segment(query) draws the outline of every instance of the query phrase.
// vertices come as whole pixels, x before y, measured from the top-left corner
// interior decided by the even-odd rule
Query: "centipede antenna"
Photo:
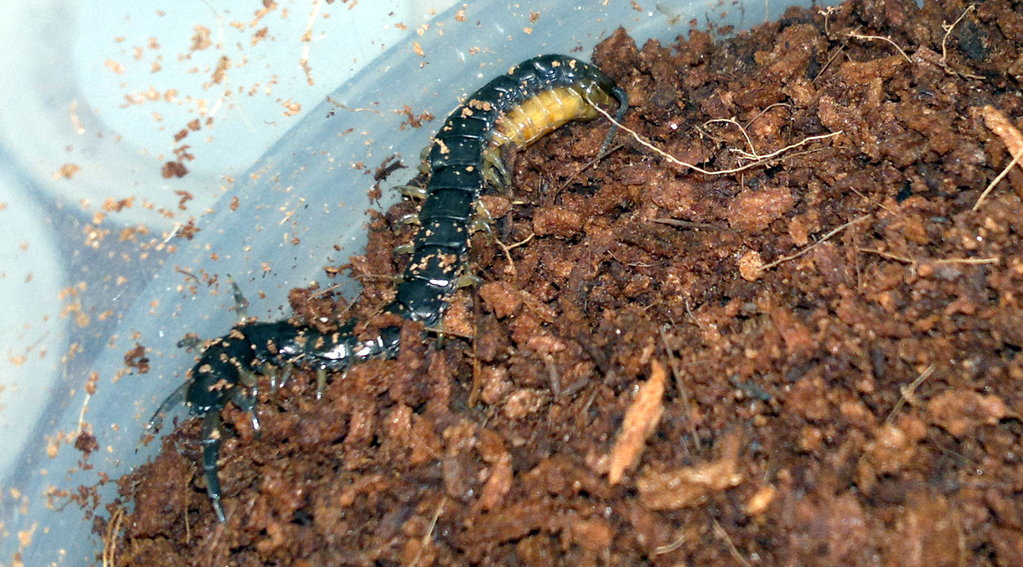
[[[621,87],[615,86],[611,91],[612,96],[618,101],[619,105],[615,117],[615,121],[612,125],[600,149],[598,155],[603,155],[609,147],[618,130],[618,124],[622,122],[629,106],[627,93]]]
[[[148,422],[143,433],[143,440],[148,434],[158,432],[162,425],[163,415],[167,411],[172,407],[181,404],[184,400],[187,389],[191,381],[185,381],[168,396],[167,396],[154,413]]]
[[[232,288],[232,292],[235,303],[235,311],[236,311],[239,323],[245,322],[248,317],[248,308],[250,304],[233,278],[228,273],[228,278]]]

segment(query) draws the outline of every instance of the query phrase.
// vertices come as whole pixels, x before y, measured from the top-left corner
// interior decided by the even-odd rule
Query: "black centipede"
[[[418,217],[419,229],[412,242],[411,257],[397,285],[395,299],[382,310],[433,328],[440,323],[464,267],[474,213],[485,187],[507,183],[509,175],[500,157],[503,146],[526,146],[570,121],[596,119],[595,105],[617,104],[619,120],[629,106],[625,92],[595,66],[564,55],[543,55],[525,61],[481,87],[448,116],[431,143],[426,161],[430,173]],[[202,417],[203,468],[209,497],[219,522],[225,522],[217,465],[221,445],[220,414],[229,401],[250,414],[257,430],[253,376],[266,368],[293,365],[325,371],[343,371],[351,365],[375,357],[388,358],[396,356],[400,348],[400,329],[396,326],[385,327],[369,339],[359,339],[354,330],[358,321],[351,320],[334,332],[324,333],[312,327],[285,320],[270,322],[248,322],[237,325],[225,335],[208,342],[183,384],[164,400],[146,427],[146,432],[158,430],[163,412],[183,401],[193,415]]]

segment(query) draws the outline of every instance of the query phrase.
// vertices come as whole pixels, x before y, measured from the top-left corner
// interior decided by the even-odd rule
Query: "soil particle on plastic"
[[[354,366],[316,398],[315,373],[298,369],[279,393],[260,389],[261,436],[237,407],[225,408],[221,474],[227,523],[218,525],[204,490],[197,420],[182,421],[157,460],[121,480],[122,506],[131,502],[116,549],[116,565],[773,565],[1014,566],[1023,554],[1023,169],[1013,168],[974,211],[979,195],[1012,159],[1004,139],[985,125],[983,107],[998,109],[1019,130],[1023,113],[1019,47],[1023,42],[1023,3],[1007,0],[966,3],[863,0],[823,10],[789,10],[782,19],[719,43],[696,31],[668,46],[651,41],[639,47],[622,31],[599,45],[592,59],[626,89],[633,104],[623,124],[661,151],[717,174],[701,173],[668,160],[621,131],[606,156],[594,161],[609,127],[605,122],[567,125],[514,155],[511,194],[489,198],[493,232],[474,235],[470,260],[483,285],[455,295],[449,317],[458,333],[424,340],[417,324],[404,323],[401,356]],[[389,278],[405,260],[390,250],[411,237],[398,221],[417,206],[407,200],[370,220],[369,248],[349,266],[366,290],[351,307],[312,290],[293,294],[296,314],[332,325],[352,315],[374,327],[389,323],[373,313],[394,294]],[[663,390],[637,426],[612,483],[607,462],[654,367],[663,369]]]

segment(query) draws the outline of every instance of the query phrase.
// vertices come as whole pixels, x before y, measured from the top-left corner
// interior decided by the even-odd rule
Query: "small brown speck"
[[[108,69],[117,74],[123,74],[125,70],[124,65],[111,59],[107,59],[104,64]]]
[[[74,447],[81,452],[87,455],[99,448],[99,445],[94,435],[91,434],[83,430],[77,437],[74,443]]]
[[[167,179],[174,177],[181,178],[188,174],[188,170],[181,162],[175,161],[168,161],[163,165],[161,172],[162,176]]]
[[[193,194],[187,191],[181,190],[176,190],[175,194],[179,196],[180,198],[178,205],[179,210],[187,210],[186,203],[194,198]]]
[[[230,58],[226,56],[221,56],[213,73],[212,82],[221,85],[226,78],[227,71],[231,66]]]
[[[192,38],[191,51],[199,51],[207,49],[212,45],[210,29],[204,26],[194,25],[195,33]]]
[[[60,167],[59,171],[55,174],[55,178],[60,179],[71,179],[81,168],[77,165],[72,163],[65,163]]]

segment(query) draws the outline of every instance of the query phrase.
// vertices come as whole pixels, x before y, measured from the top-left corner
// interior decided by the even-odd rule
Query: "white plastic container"
[[[547,52],[587,57],[594,45],[621,25],[641,44],[652,37],[668,45],[695,24],[745,28],[779,17],[787,6],[781,2],[630,2],[625,0],[549,1],[444,1],[280,2],[276,9],[259,16],[252,2],[98,3],[88,6],[54,0],[0,6],[0,24],[11,48],[1,55],[7,85],[0,93],[0,343],[0,566],[98,565],[102,543],[79,504],[68,500],[84,484],[102,505],[111,501],[117,488],[101,478],[116,479],[154,455],[158,442],[135,453],[145,422],[163,398],[179,385],[194,356],[174,346],[187,332],[207,337],[222,335],[236,322],[226,277],[233,276],[252,303],[249,313],[267,320],[285,317],[287,290],[316,280],[330,286],[321,269],[360,252],[365,242],[364,213],[373,170],[394,153],[408,166],[387,180],[387,187],[409,180],[436,125],[464,96],[521,60]],[[126,93],[145,97],[147,80],[158,94],[175,87],[180,106],[163,106],[159,117],[145,104],[124,106]],[[183,179],[163,179],[159,168],[183,142],[198,156]],[[214,121],[175,145],[171,135],[204,104]],[[125,354],[142,344],[151,370],[143,375],[126,367]],[[71,445],[83,430],[95,435],[99,448],[87,458]],[[438,119],[417,129],[404,125],[406,105],[416,115],[427,111]],[[213,82],[215,67],[228,52],[230,85]],[[234,52],[231,42],[254,38],[263,25],[268,38]],[[191,49],[203,35],[196,25],[208,29],[213,51]],[[177,236],[192,218],[198,231],[190,241]],[[135,199],[118,213],[107,199]],[[300,102],[302,119],[282,116]],[[178,191],[192,196],[182,211]],[[398,196],[385,190],[384,207]]]

